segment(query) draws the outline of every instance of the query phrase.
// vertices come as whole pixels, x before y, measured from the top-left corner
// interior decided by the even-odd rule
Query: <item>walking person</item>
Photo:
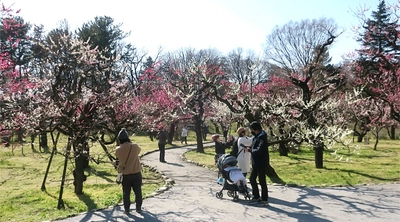
[[[267,135],[263,129],[260,123],[256,122],[252,122],[250,125],[250,129],[253,136],[252,147],[247,150],[251,152],[252,167],[252,171],[250,177],[250,183],[252,187],[253,193],[253,197],[251,203],[262,205],[268,205],[268,190],[266,180],[266,167],[269,166],[269,159],[268,144]],[[256,179],[258,178],[261,188],[261,198],[260,194]]]
[[[238,163],[238,167],[242,170],[243,176],[246,177],[248,172],[250,172],[251,156],[251,152],[248,151],[248,148],[251,146],[252,142],[252,138],[248,138],[246,135],[246,131],[244,127],[240,127],[237,131],[239,137],[237,140],[237,151],[236,155]]]
[[[122,183],[123,199],[124,213],[129,215],[131,202],[130,198],[131,190],[135,193],[136,212],[141,213],[142,211],[142,204],[143,200],[142,195],[142,181],[141,166],[139,158],[139,154],[141,149],[136,143],[132,143],[129,138],[128,134],[125,128],[122,128],[118,135],[118,139],[120,144],[116,149],[115,154],[119,161],[117,168],[118,173],[122,173],[123,177]]]
[[[183,126],[181,134],[181,145],[184,141],[187,146],[187,142],[188,130],[186,127],[187,126]]]
[[[163,127],[160,127],[159,131],[157,135],[158,143],[159,153],[160,151],[159,161],[163,163],[166,163],[165,158],[165,147],[167,142],[168,134],[164,131]]]

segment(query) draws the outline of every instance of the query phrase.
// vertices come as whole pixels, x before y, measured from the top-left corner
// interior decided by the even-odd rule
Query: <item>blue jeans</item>
[[[259,182],[261,187],[261,199],[264,201],[268,201],[268,190],[266,180],[265,167],[262,167],[258,168],[253,165],[252,167],[252,171],[250,177],[250,183],[252,187],[252,189],[253,197],[256,199],[260,198],[259,188],[258,187],[256,179],[258,177]]]
[[[133,174],[123,175],[122,187],[123,193],[123,203],[125,212],[129,212],[130,207],[131,203],[130,198],[131,190],[133,189],[135,196],[136,210],[141,210],[143,200],[142,193],[142,187],[141,189],[142,183],[142,176],[141,172]]]

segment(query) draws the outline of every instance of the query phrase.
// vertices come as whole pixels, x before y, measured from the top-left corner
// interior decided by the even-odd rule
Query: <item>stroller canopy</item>
[[[238,161],[237,161],[236,157],[232,156],[234,155],[225,154],[221,156],[218,160],[217,164],[219,169],[223,169],[224,166],[228,164],[232,166],[235,166],[236,165]]]

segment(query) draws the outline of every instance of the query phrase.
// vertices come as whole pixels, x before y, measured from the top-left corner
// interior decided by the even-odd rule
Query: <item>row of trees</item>
[[[242,125],[255,120],[262,122],[271,136],[271,144],[278,144],[282,155],[288,155],[290,144],[306,143],[314,147],[316,152],[316,167],[323,167],[322,150],[339,142],[348,147],[351,141],[345,138],[353,131],[361,138],[373,129],[378,133],[381,128],[392,127],[391,135],[393,139],[400,120],[399,25],[395,7],[386,7],[385,0],[381,0],[371,19],[361,17],[362,27],[358,32],[361,48],[341,64],[331,64],[329,50],[341,33],[333,20],[324,18],[311,20],[293,21],[277,27],[267,36],[264,57],[238,48],[225,56],[215,49],[203,49],[183,48],[173,52],[160,52],[152,57],[123,41],[130,33],[124,33],[111,17],[97,17],[74,32],[69,29],[67,21],[63,21],[57,29],[44,33],[44,27],[34,25],[31,33],[31,25],[16,15],[7,7],[2,8],[0,67],[0,108],[1,112],[0,132],[3,137],[9,137],[14,133],[23,136],[34,136],[52,132],[59,132],[69,137],[69,144],[65,151],[66,160],[73,157],[75,161],[74,179],[75,193],[82,194],[85,179],[84,170],[91,158],[88,140],[100,142],[110,161],[114,158],[107,149],[107,144],[113,144],[120,128],[124,127],[132,131],[146,131],[153,127],[174,125],[190,120],[194,123],[199,152],[204,152],[201,125],[205,119],[228,126],[232,121]],[[56,139],[52,142],[56,149]]]

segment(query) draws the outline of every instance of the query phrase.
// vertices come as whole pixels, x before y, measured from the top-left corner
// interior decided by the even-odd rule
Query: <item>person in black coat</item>
[[[251,132],[254,136],[252,145],[249,151],[251,152],[252,166],[252,171],[250,177],[250,183],[252,187],[253,193],[253,197],[252,202],[257,204],[268,205],[268,190],[266,180],[266,169],[269,164],[269,156],[267,135],[262,128],[260,123],[256,122],[251,122],[250,127]],[[256,180],[257,176],[261,187],[261,198],[260,195],[258,185]]]
[[[156,138],[158,139],[158,145],[160,153],[159,159],[161,163],[166,163],[165,158],[165,147],[167,142],[168,136],[167,132],[164,131],[163,127],[160,127]]]

